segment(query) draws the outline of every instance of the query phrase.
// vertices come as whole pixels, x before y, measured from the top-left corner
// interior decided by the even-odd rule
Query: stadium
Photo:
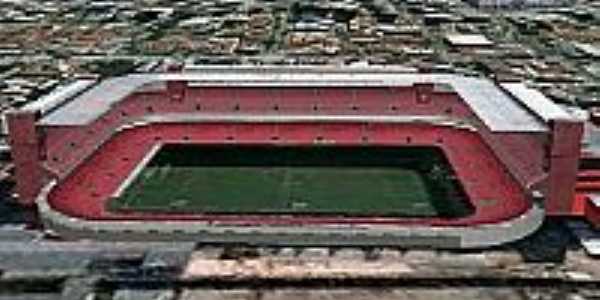
[[[444,248],[471,248],[492,246],[519,239],[535,231],[547,216],[575,216],[597,221],[600,209],[586,191],[575,191],[582,174],[596,174],[593,170],[579,171],[583,123],[539,93],[521,83],[503,83],[451,74],[414,74],[390,67],[360,67],[198,66],[174,73],[134,74],[102,80],[82,79],[65,86],[35,102],[9,114],[8,118],[19,199],[24,206],[35,206],[44,225],[66,237],[117,240],[192,240],[201,242],[300,245],[387,245]]]

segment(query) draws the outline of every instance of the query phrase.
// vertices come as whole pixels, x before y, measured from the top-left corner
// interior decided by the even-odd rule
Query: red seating
[[[109,214],[104,208],[109,197],[156,142],[179,142],[213,143],[234,142],[298,143],[311,144],[318,138],[349,144],[363,143],[397,145],[438,145],[443,149],[477,211],[473,216],[457,220],[435,219],[381,219],[376,222],[445,224],[452,225],[495,222],[513,217],[523,212],[530,205],[520,187],[543,175],[543,141],[529,135],[493,133],[474,118],[471,111],[457,95],[450,93],[432,94],[427,103],[418,103],[415,90],[410,87],[378,88],[279,88],[275,89],[214,87],[210,88],[189,88],[183,101],[173,101],[164,93],[156,92],[131,95],[115,105],[111,111],[89,125],[65,128],[59,127],[45,127],[46,163],[62,180],[50,196],[51,205],[68,214],[92,219],[111,218],[138,218],[167,219],[173,216],[132,213],[128,216]],[[277,124],[221,124],[217,123],[155,124],[137,127],[117,133],[117,128],[145,115],[197,111],[208,113],[244,113],[256,111],[278,114],[333,114],[388,115],[438,115],[467,118],[479,129],[478,133],[453,127],[411,123],[397,124]],[[303,222],[340,222],[333,219],[303,219]],[[223,216],[233,222],[252,222],[252,217],[241,219]],[[182,219],[198,219],[204,216],[185,215],[176,217]],[[537,154],[517,157],[514,152]],[[364,219],[344,219],[344,222],[365,221]],[[516,181],[508,174],[507,169],[516,175]]]
[[[121,125],[146,115],[167,113],[200,111],[204,113],[246,113],[259,112],[275,114],[323,114],[426,115],[441,115],[461,117],[468,115],[469,109],[455,94],[443,93],[436,95],[429,104],[417,104],[415,91],[412,87],[376,88],[365,87],[359,88],[303,88],[299,87],[270,89],[243,87],[232,88],[228,87],[205,87],[201,88],[191,88],[186,91],[186,98],[182,101],[172,101],[165,92],[146,92],[129,95],[122,101],[116,104],[113,109],[94,122],[86,126],[52,127],[45,128],[48,165],[59,174],[63,174],[88,156],[103,140],[109,136]]]
[[[542,178],[545,173],[544,167],[546,158],[545,151],[544,138],[543,134],[529,133],[494,133],[489,131],[484,125],[479,128],[479,133],[489,146],[492,151],[500,158],[506,168],[511,171],[522,186],[529,186]]]
[[[268,141],[274,132],[278,132],[284,140],[301,140],[312,143],[315,132],[327,138],[347,140],[358,138],[367,133],[370,143],[384,142],[388,144],[401,145],[405,144],[440,145],[455,169],[456,174],[464,185],[465,191],[476,208],[474,215],[461,219],[402,219],[386,218],[374,220],[357,218],[349,219],[302,219],[302,222],[341,222],[427,223],[434,225],[458,225],[495,222],[513,217],[527,209],[529,203],[514,180],[504,172],[502,165],[483,142],[477,133],[448,126],[444,127],[424,124],[405,124],[372,126],[368,131],[360,124],[329,125],[322,127],[307,124],[271,125],[264,124],[256,127],[252,125],[210,124],[155,124],[125,130],[117,134],[97,151],[73,173],[64,180],[50,195],[50,202],[53,207],[68,214],[91,219],[167,219],[171,218],[186,219],[207,218],[199,215],[184,215],[178,216],[154,214],[133,213],[125,215],[112,214],[104,210],[108,199],[133,169],[153,146],[155,142],[154,137],[158,136],[164,141],[181,141],[184,135],[196,143],[213,142],[215,132],[233,132],[237,141],[253,141],[260,139]],[[231,219],[237,222],[250,222],[252,218]],[[283,222],[280,220],[274,219],[267,222]]]

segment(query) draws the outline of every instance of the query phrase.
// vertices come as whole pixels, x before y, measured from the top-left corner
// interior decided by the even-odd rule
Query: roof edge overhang
[[[145,91],[150,86],[166,88],[168,82],[184,82],[189,88],[199,88],[208,86],[277,87],[408,87],[420,84],[432,84],[441,88],[433,90],[456,92],[490,130],[496,132],[548,132],[547,124],[499,85],[486,79],[450,74],[429,74],[407,73],[405,69],[392,67],[330,67],[298,66],[290,67],[268,66],[197,66],[193,69],[180,73],[129,74],[125,76],[107,79],[97,84],[71,99],[66,103],[42,117],[40,124],[44,126],[82,126],[90,123],[111,109],[114,105],[133,93]]]

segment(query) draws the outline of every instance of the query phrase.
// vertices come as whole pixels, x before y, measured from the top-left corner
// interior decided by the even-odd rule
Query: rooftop
[[[447,42],[454,46],[492,46],[495,44],[483,35],[479,34],[448,34],[445,38]]]
[[[363,87],[410,86],[420,83],[429,83],[448,86],[462,97],[486,125],[493,131],[534,132],[543,132],[547,130],[545,124],[521,104],[514,100],[497,85],[489,80],[449,74],[425,74],[403,73],[403,69],[396,69],[389,67],[365,68],[343,68],[301,67],[290,68],[280,67],[264,67],[260,68],[244,66],[236,67],[229,66],[225,67],[201,67],[202,72],[167,73],[157,74],[134,74],[105,80],[70,100],[62,107],[53,111],[42,118],[41,124],[51,126],[70,125],[74,126],[88,124],[109,110],[113,104],[141,88],[151,86],[161,89],[160,84],[169,81],[185,81],[190,86],[265,86],[323,87],[334,86]],[[550,117],[560,114],[558,106],[549,101],[543,101],[539,98],[535,106],[529,107],[543,116]],[[527,95],[532,92],[521,86],[520,91]],[[523,96],[517,93],[516,98]]]

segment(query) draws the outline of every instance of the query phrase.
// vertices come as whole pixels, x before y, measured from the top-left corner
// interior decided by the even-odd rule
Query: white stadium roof
[[[427,83],[450,86],[473,110],[492,131],[515,132],[543,132],[548,130],[545,121],[550,118],[561,117],[569,117],[562,109],[537,91],[529,89],[523,85],[506,84],[501,87],[489,80],[450,74],[426,74],[404,73],[399,69],[384,67],[355,68],[307,67],[204,66],[196,70],[179,73],[151,74],[134,74],[105,80],[85,91],[43,117],[40,121],[41,125],[56,126],[70,126],[85,125],[95,120],[128,95],[143,88],[160,85],[170,81],[184,81],[190,86],[272,86],[317,87],[336,86],[359,87],[396,86],[409,86],[420,83]]]

